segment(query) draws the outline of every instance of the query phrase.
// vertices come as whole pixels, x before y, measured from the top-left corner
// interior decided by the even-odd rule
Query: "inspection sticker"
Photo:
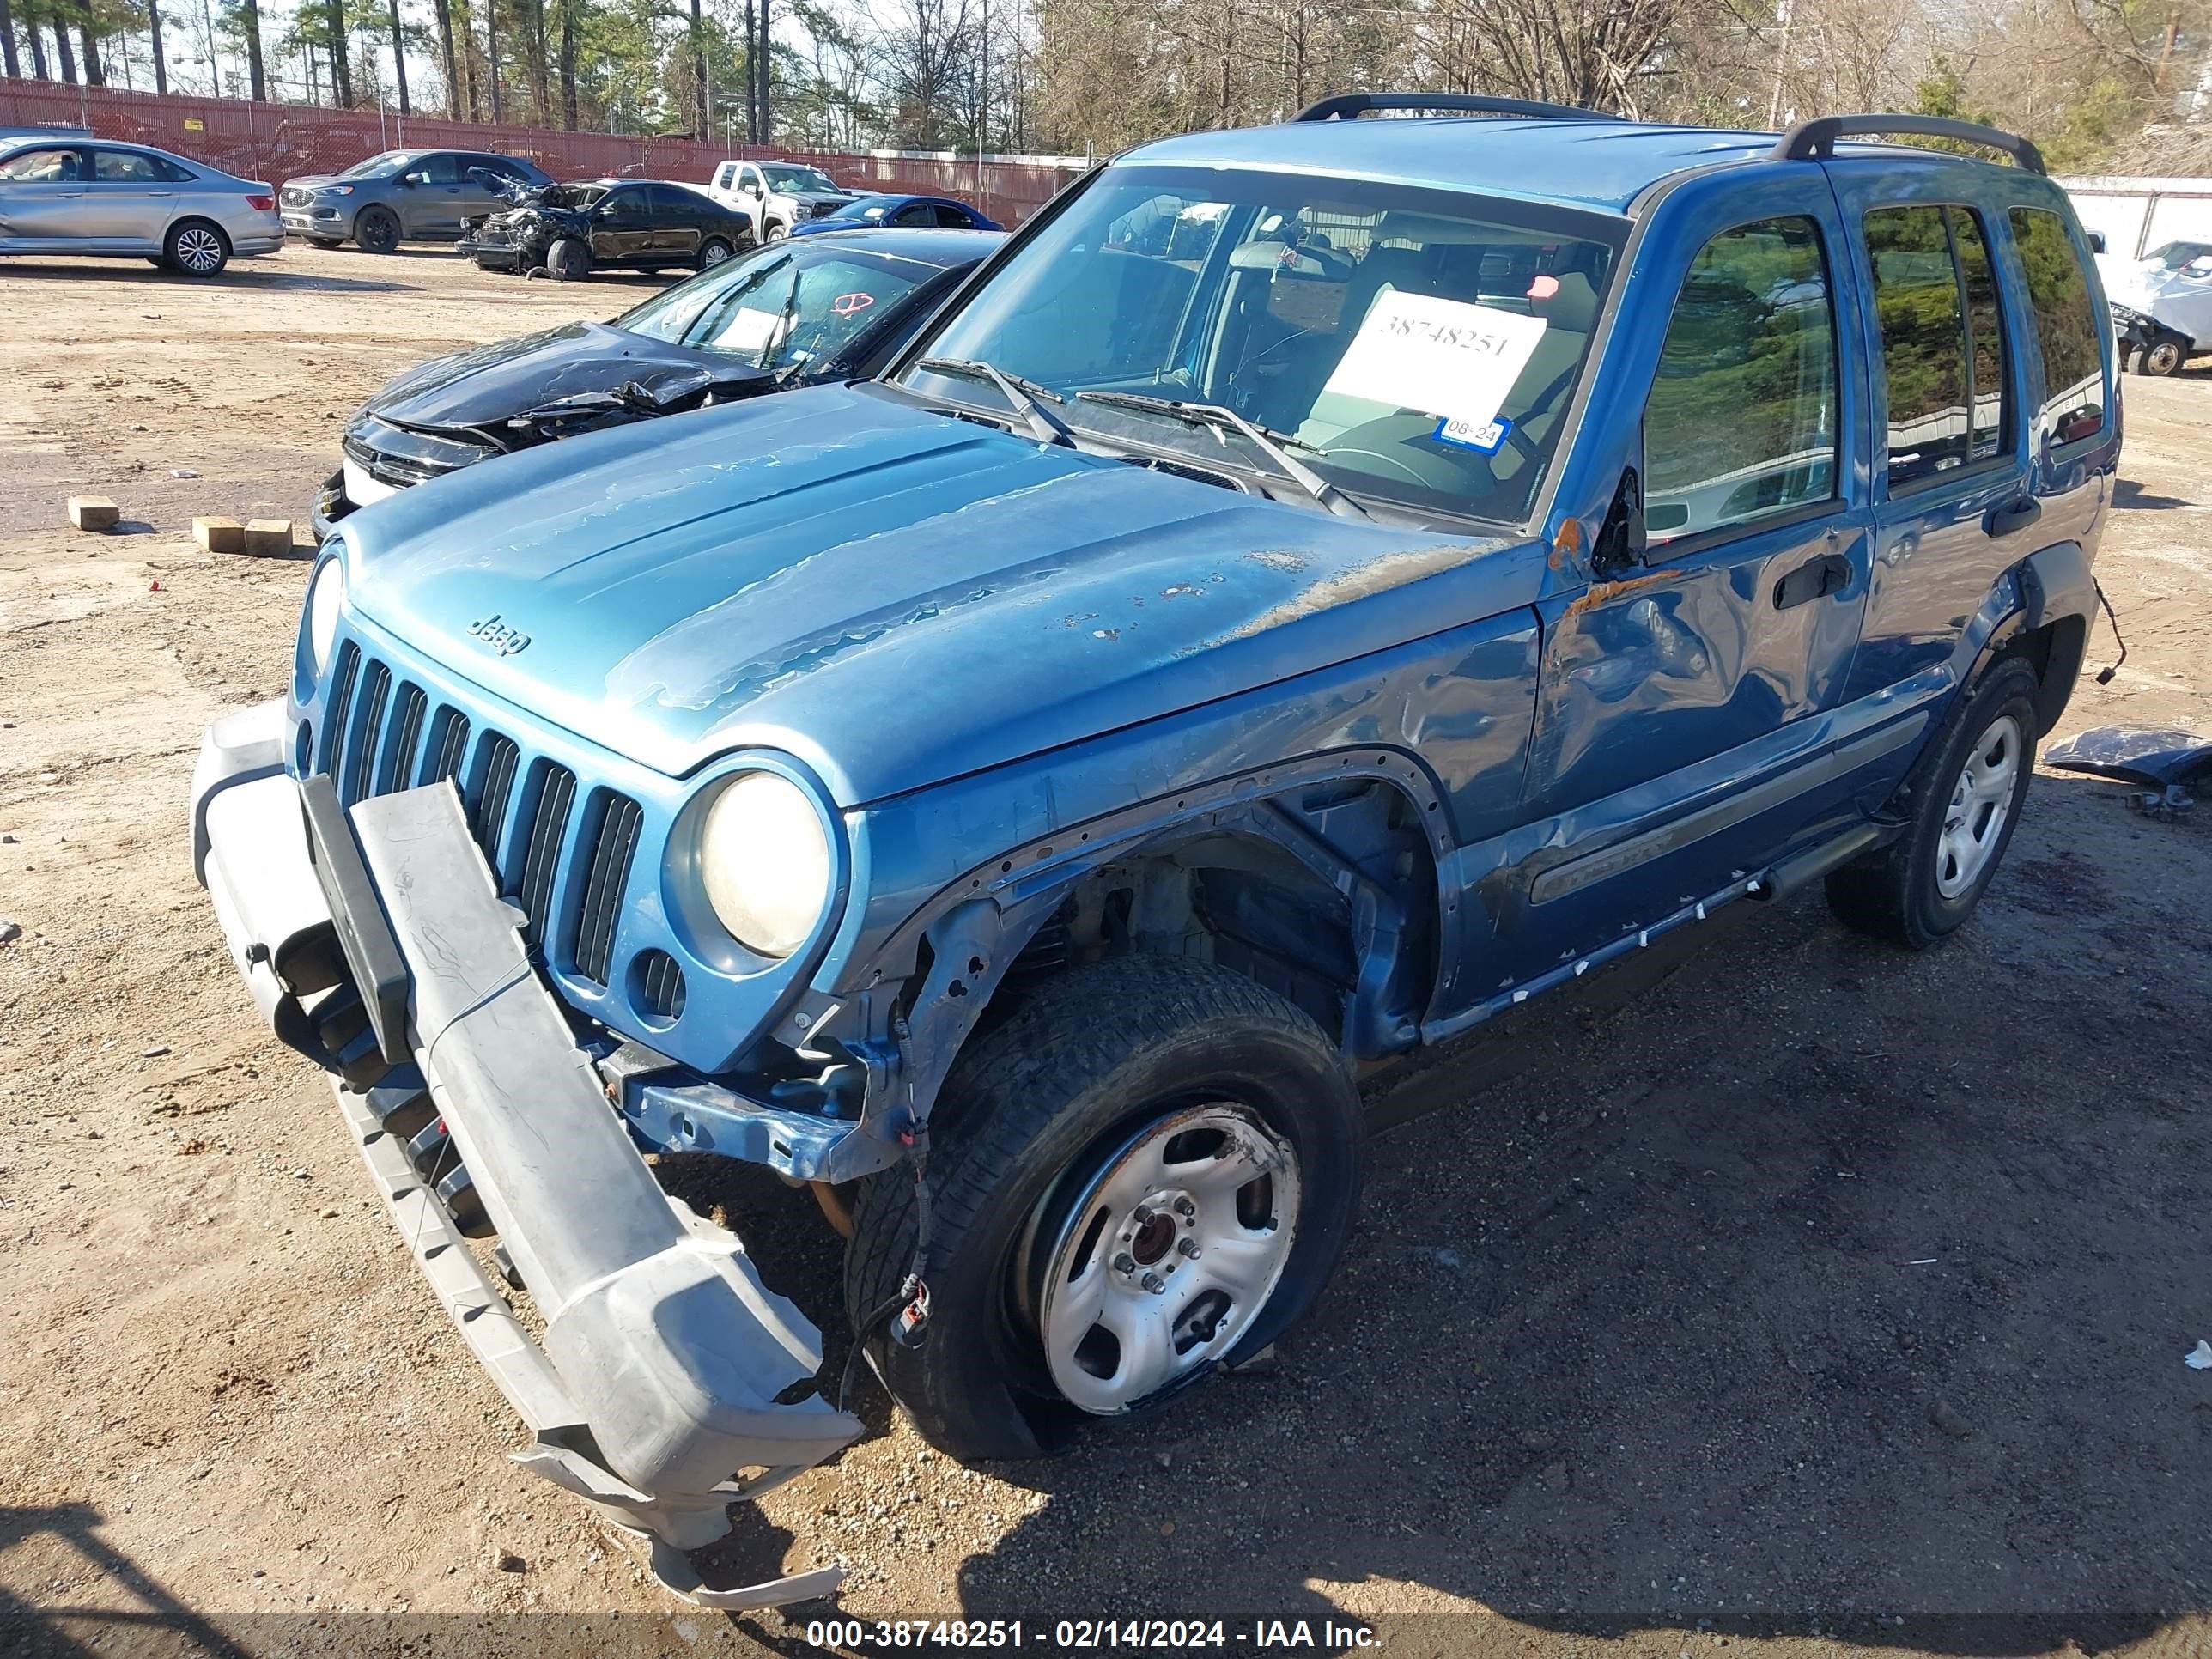
[[[1499,416],[1479,426],[1457,418],[1445,417],[1440,421],[1432,436],[1437,441],[1450,446],[1472,449],[1486,454],[1494,454],[1512,429],[1512,421]]]
[[[1324,389],[1328,392],[1443,416],[1457,426],[1479,429],[1492,421],[1547,330],[1545,319],[1480,305],[1393,290],[1379,295]]]

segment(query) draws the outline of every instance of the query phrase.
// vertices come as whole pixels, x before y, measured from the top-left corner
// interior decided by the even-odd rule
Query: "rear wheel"
[[[363,251],[380,255],[396,252],[401,240],[401,228],[398,216],[386,208],[373,205],[363,210],[355,224],[355,240]]]
[[[203,219],[186,219],[171,228],[165,240],[163,257],[169,267],[186,276],[201,278],[215,276],[225,268],[231,254],[228,238],[217,225]]]
[[[1037,991],[1012,1018],[963,1051],[947,1081],[928,1168],[933,1230],[925,1265],[932,1316],[918,1346],[890,1341],[880,1324],[861,1333],[892,1391],[929,1441],[959,1458],[1028,1455],[1081,1414],[1111,1416],[1148,1406],[1265,1346],[1311,1304],[1339,1260],[1358,1200],[1362,1155],[1357,1094],[1336,1045],[1297,1008],[1237,974],[1181,959],[1129,956],[1079,970]],[[847,1305],[857,1325],[895,1304],[912,1260],[920,1211],[909,1170],[899,1167],[861,1184],[847,1265]]]
[[[708,239],[699,248],[696,258],[696,268],[702,270],[710,269],[726,261],[732,256],[734,249],[728,241],[718,237]]]
[[[1837,918],[1855,930],[1917,950],[1936,944],[1966,921],[1994,874],[2016,825],[2033,771],[2039,680],[2029,664],[2015,659],[2000,663],[1952,714],[1909,778],[1902,795],[1910,818],[1905,833],[1889,846],[1836,872],[1826,879],[1827,899]]]

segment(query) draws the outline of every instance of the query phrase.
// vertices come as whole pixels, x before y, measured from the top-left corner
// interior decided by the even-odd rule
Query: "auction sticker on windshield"
[[[721,349],[740,352],[758,349],[768,345],[776,337],[781,320],[781,313],[740,307],[732,313],[712,343]]]
[[[1546,331],[1545,319],[1485,306],[1392,290],[1377,296],[1328,383],[1325,391],[1445,417],[1457,429],[1480,429],[1492,421]]]

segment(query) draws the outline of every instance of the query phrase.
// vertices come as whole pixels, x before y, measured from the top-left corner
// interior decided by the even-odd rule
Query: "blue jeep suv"
[[[195,851],[238,965],[276,1030],[330,1068],[374,1176],[470,1341],[537,1433],[522,1460],[672,1551],[720,1534],[728,1499],[835,1452],[860,1425],[807,1389],[817,1334],[759,1279],[736,1239],[662,1192],[641,1151],[721,1153],[811,1184],[848,1243],[848,1308],[864,1352],[927,1437],[963,1457],[1031,1454],[1071,1424],[1147,1405],[1261,1350],[1319,1295],[1353,1224],[1362,1174],[1359,1068],[1455,1035],[1743,899],[1775,900],[1820,880],[1844,925],[1917,949],[1958,928],[1992,878],[2081,660],[2121,433],[2108,319],[2081,229],[2030,143],[1987,129],[1904,117],[1828,117],[1777,135],[1656,126],[1489,98],[1370,94],[1330,100],[1285,125],[1177,137],[1132,150],[1070,187],[979,269],[882,374],[503,456],[346,518],[314,567],[286,697],[212,729],[194,787]],[[544,1323],[528,1335],[454,1233],[490,1231]],[[1853,141],[1895,131],[1942,137],[1950,150]],[[821,1588],[818,1576],[741,1593],[770,1600]]]

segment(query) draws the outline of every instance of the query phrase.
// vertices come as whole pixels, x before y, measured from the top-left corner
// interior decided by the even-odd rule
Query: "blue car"
[[[860,196],[824,216],[793,225],[788,234],[796,236],[885,226],[996,231],[1005,228],[972,207],[949,198],[915,195],[882,194]]]
[[[922,1435],[961,1457],[1032,1455],[1076,1425],[1152,1407],[1260,1352],[1324,1293],[1360,1201],[1363,1067],[1443,1042],[1734,906],[1820,885],[1843,925],[1915,950],[1967,922],[2022,814],[2038,738],[2060,717],[2082,662],[2121,435],[2109,316],[2080,226],[2031,143],[1991,129],[1910,116],[1821,118],[1779,135],[1668,127],[1478,96],[1358,94],[1279,126],[1173,137],[1126,153],[1061,195],[979,267],[878,375],[586,435],[429,483],[343,521],[313,566],[286,697],[210,729],[194,785],[195,854],[237,965],[275,1029],[336,1074],[342,1108],[417,1255],[538,1437],[522,1461],[674,1548],[718,1533],[734,1469],[786,1472],[835,1453],[860,1422],[814,1395],[815,1332],[763,1285],[738,1242],[664,1193],[641,1152],[716,1153],[810,1184],[848,1242],[846,1309],[866,1353]],[[544,1321],[526,1334],[452,1235],[492,1228]],[[1992,148],[2012,164],[1864,140],[1894,133]]]

